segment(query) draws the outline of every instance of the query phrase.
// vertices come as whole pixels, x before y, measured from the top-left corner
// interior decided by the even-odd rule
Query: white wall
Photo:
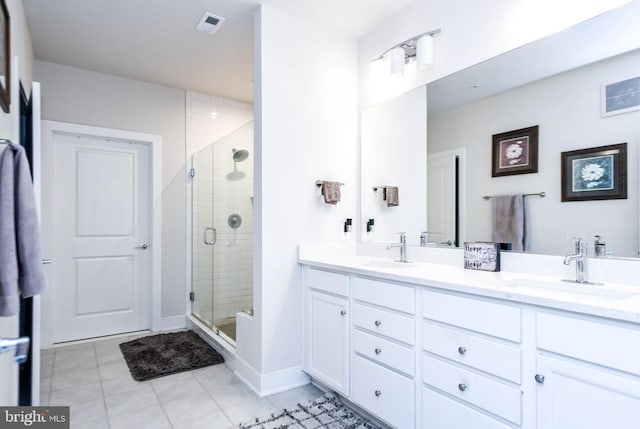
[[[528,219],[531,227],[531,251],[535,253],[556,254],[568,253],[573,249],[564,236],[583,236],[590,240],[599,233],[608,244],[608,249],[618,256],[636,257],[638,253],[638,150],[640,111],[602,118],[600,114],[601,84],[614,82],[638,76],[640,68],[640,52],[636,51],[524,86],[429,118],[429,154],[465,146],[468,159],[467,165],[466,202],[468,217],[466,240],[486,241],[491,239],[491,203],[481,199],[482,195],[518,193],[547,192],[546,198],[529,197],[527,201],[530,212]],[[560,153],[565,151],[619,143],[628,142],[628,199],[580,202],[561,202],[561,172]],[[491,178],[491,135],[527,127],[539,124],[539,173]]]
[[[427,195],[425,191],[427,184],[426,164],[427,160],[427,96],[426,85],[363,110],[361,116],[361,218],[359,226],[364,239],[376,241],[398,242],[398,232],[407,232],[407,244],[418,245],[421,231],[426,231],[427,221]],[[398,186],[399,205],[390,207],[383,200],[383,189],[374,190],[372,188],[382,186]],[[375,219],[373,233],[365,237],[367,219]],[[393,254],[396,258],[399,252],[394,248]]]
[[[161,318],[185,315],[185,233],[185,91],[42,61],[35,61],[35,78],[42,83],[42,119],[149,133],[162,135],[162,303]]]
[[[251,321],[242,319],[238,325],[238,357],[250,365],[259,375],[254,387],[262,392],[284,388],[268,383],[274,374],[285,375],[290,368],[299,372],[301,363],[301,303],[300,270],[297,264],[297,243],[302,242],[318,242],[339,240],[345,218],[357,218],[358,174],[357,151],[357,52],[355,39],[332,34],[315,25],[286,15],[271,7],[261,6],[255,14],[255,108],[256,112],[255,231],[256,260],[254,264],[255,316]],[[337,180],[344,182],[341,202],[334,206],[322,203],[319,190],[315,185],[316,179]]]
[[[360,39],[358,54],[359,99],[361,108],[427,83],[563,29],[631,1],[627,0],[523,0],[515,1],[493,0],[418,0]],[[414,36],[440,28],[443,32],[435,36],[435,59],[433,68],[423,72],[410,71],[410,66],[402,79],[371,79],[371,61],[395,45]]]

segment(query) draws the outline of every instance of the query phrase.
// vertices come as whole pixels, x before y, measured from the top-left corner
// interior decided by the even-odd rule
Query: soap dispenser
[[[606,242],[602,241],[600,235],[595,235],[594,250],[594,255],[597,257],[605,257],[606,255]]]

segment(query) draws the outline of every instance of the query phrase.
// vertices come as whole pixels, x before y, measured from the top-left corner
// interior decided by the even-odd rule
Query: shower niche
[[[253,120],[217,140],[195,153],[190,160],[192,168],[191,189],[191,259],[192,315],[231,345],[235,345],[236,335],[236,314],[243,311],[252,315],[253,299],[253,160]]]

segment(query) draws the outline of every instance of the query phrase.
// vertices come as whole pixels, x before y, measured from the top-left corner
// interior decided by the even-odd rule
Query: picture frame
[[[464,242],[464,268],[466,269],[486,271],[496,272],[500,271],[500,243],[492,242]]]
[[[538,173],[538,145],[539,125],[492,135],[492,177],[534,173]]]
[[[0,0],[0,85],[0,105],[5,113],[9,113],[10,109],[10,76],[11,72],[10,59],[10,18],[6,2],[6,0]]]
[[[569,151],[561,153],[561,202],[619,199],[627,199],[627,143],[616,144]]]

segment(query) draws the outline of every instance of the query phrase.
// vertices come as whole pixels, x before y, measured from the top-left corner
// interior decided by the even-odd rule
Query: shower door
[[[253,302],[252,272],[253,260],[253,206],[252,202],[253,182],[253,121],[195,153],[192,159],[194,174],[192,184],[192,289],[194,293],[192,311],[195,316],[230,343],[235,343],[235,316],[237,312],[251,311]]]

